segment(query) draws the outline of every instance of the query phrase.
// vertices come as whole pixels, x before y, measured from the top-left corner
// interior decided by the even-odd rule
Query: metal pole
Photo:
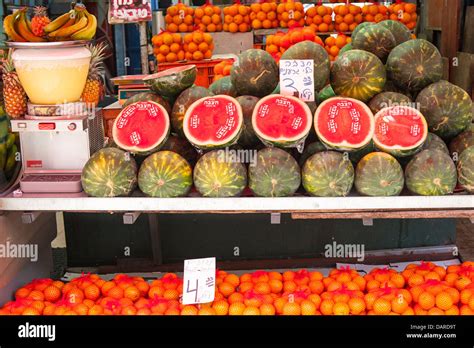
[[[140,22],[139,24],[140,38],[140,50],[141,60],[142,74],[149,74],[148,55],[147,31],[147,22]]]

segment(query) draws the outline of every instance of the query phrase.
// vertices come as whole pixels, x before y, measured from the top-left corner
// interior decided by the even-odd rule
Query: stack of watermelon
[[[146,79],[153,92],[140,95],[126,105],[113,127],[114,141],[118,148],[108,148],[92,158],[84,170],[83,186],[87,193],[94,196],[130,195],[137,185],[145,195],[156,197],[185,197],[193,188],[204,197],[232,197],[247,194],[264,197],[286,197],[300,193],[315,196],[345,196],[353,192],[367,196],[396,196],[405,191],[420,195],[444,195],[453,193],[457,185],[469,192],[474,192],[474,136],[472,102],[468,94],[460,88],[442,79],[442,60],[438,49],[426,40],[412,39],[406,27],[395,21],[388,20],[356,27],[351,45],[344,49],[332,66],[327,51],[312,38],[296,43],[283,52],[281,59],[312,59],[314,63],[314,79],[316,102],[306,103],[296,96],[280,95],[279,90],[279,67],[273,56],[264,50],[251,49],[241,53],[231,69],[230,75],[215,82],[209,89],[193,86],[197,70],[193,65],[165,71]]]

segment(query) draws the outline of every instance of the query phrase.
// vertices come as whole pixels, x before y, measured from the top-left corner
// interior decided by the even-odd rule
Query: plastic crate
[[[190,61],[171,63],[164,63],[158,64],[158,71],[162,71],[168,69],[185,65],[196,65],[197,69],[197,77],[194,85],[201,86],[207,88],[212,84],[214,76],[214,66],[223,61],[229,59],[207,59],[209,60],[197,61]]]

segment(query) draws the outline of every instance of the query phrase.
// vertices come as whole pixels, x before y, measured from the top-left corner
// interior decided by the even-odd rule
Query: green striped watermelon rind
[[[457,166],[458,175],[458,179],[459,183],[463,189],[472,194],[474,194],[474,145],[464,150],[460,156]]]
[[[401,106],[393,106],[385,108],[379,111],[374,117],[376,124],[378,119],[387,115],[385,114],[394,110],[401,109],[409,110],[409,112],[414,112],[422,120],[423,128],[423,135],[421,139],[410,147],[403,147],[399,145],[389,146],[385,145],[378,139],[377,134],[378,129],[375,129],[373,140],[376,147],[377,148],[382,151],[390,154],[396,157],[406,157],[411,156],[421,151],[427,139],[429,131],[428,130],[428,125],[426,120],[420,112],[414,108],[400,105]]]
[[[162,96],[175,97],[183,91],[193,85],[197,76],[197,69],[195,65],[186,65],[168,69],[148,76],[143,80],[145,84],[149,85],[152,90]]]

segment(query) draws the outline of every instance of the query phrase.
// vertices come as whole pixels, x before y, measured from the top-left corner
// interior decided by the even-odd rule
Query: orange
[[[234,274],[228,274],[224,279],[225,282],[230,284],[235,287],[238,287],[240,283],[240,280],[238,276]]]
[[[232,303],[229,307],[228,313],[230,314],[228,315],[242,315],[244,311],[246,308],[245,304],[241,302],[235,302],[237,303]]]
[[[346,37],[341,35],[340,35],[336,38],[335,42],[336,46],[340,49],[344,47],[346,44]]]
[[[43,290],[44,296],[45,301],[51,302],[55,302],[59,300],[61,297],[61,290],[56,287],[57,286],[51,285],[50,285]]]
[[[316,315],[317,311],[317,307],[316,307],[315,303],[309,300],[303,300],[300,305],[301,307],[301,315]]]
[[[212,315],[216,315],[216,311],[212,308],[208,307],[203,307],[199,309],[198,314],[199,315],[208,315],[206,316]]]
[[[283,284],[283,291],[291,293],[296,291],[297,290],[297,286],[295,282],[293,281],[285,281]]]
[[[435,302],[437,307],[442,310],[446,310],[450,309],[453,305],[453,301],[450,295],[446,292],[441,292],[436,295]]]
[[[322,301],[320,296],[317,294],[312,294],[308,296],[308,300],[312,301],[316,306],[317,309],[319,309],[321,302]]]
[[[349,308],[350,310],[350,314],[354,315],[358,315],[365,311],[366,307],[366,304],[364,300],[360,298],[351,298],[348,302]]]
[[[151,286],[148,292],[148,296],[151,300],[152,299],[156,297],[162,297],[164,293],[164,289],[161,287],[155,286]]]
[[[375,314],[382,315],[388,315],[391,311],[391,303],[384,299],[380,298],[379,298],[375,300],[373,304],[373,309],[375,313]]]
[[[425,291],[420,294],[418,298],[418,303],[422,309],[427,310],[428,310],[434,307],[435,305],[435,299],[434,295],[430,293]]]
[[[138,300],[140,297],[141,293],[139,289],[137,287],[133,286],[130,286],[124,290],[124,297],[134,302]]]
[[[185,305],[181,310],[180,314],[184,316],[198,315],[199,310],[193,305]]]
[[[293,281],[295,277],[295,273],[291,271],[285,271],[282,275],[283,282],[284,281]]]
[[[206,53],[204,52],[208,51],[209,47],[207,43],[205,42],[201,42],[198,47],[199,51],[203,53]]]
[[[228,314],[229,306],[229,305],[226,300],[221,300],[219,301],[214,301],[212,307],[215,311],[217,315],[219,315],[224,316]]]
[[[31,291],[27,297],[27,298],[32,300],[43,301],[45,297],[44,296],[43,292],[39,290],[35,290]]]
[[[323,300],[320,305],[320,309],[319,307],[320,312],[324,315],[333,315],[333,313],[334,301],[330,300]]]
[[[218,288],[219,292],[226,297],[228,297],[235,292],[235,288],[232,284],[225,282],[224,282],[220,284]]]
[[[297,315],[301,315],[301,308],[299,304],[295,302],[287,302],[283,307],[282,314],[285,315],[293,315],[293,316]]]
[[[396,313],[401,314],[405,313],[409,307],[409,304],[403,296],[401,296],[392,299],[391,304],[392,311]]]
[[[333,314],[336,315],[349,315],[350,313],[350,308],[348,304],[347,303],[337,302],[336,302],[333,307]]]
[[[263,295],[270,294],[272,291],[271,286],[266,282],[260,282],[254,285],[254,291],[258,294]]]
[[[107,281],[102,285],[101,290],[103,296],[108,296],[108,291],[116,285],[115,282],[111,281]],[[64,293],[64,289],[63,287],[63,291]]]
[[[420,284],[424,283],[424,277],[418,274],[412,274],[408,279],[408,285],[411,287],[413,287],[417,285],[422,285]]]
[[[142,309],[138,309],[136,315],[151,315],[152,313],[150,309],[146,308],[140,308]]]
[[[333,46],[330,48],[330,52],[329,53],[333,56],[337,56],[339,53],[339,48],[337,46]]]
[[[178,291],[174,289],[167,289],[169,290],[165,290],[163,294],[163,298],[169,300],[178,300],[180,295]]]
[[[459,290],[463,290],[464,289],[469,285],[471,284],[471,280],[467,277],[463,275],[462,274],[454,283],[455,287]]]
[[[117,300],[121,299],[124,295],[124,291],[121,287],[117,286],[114,286],[108,291],[107,296]]]
[[[310,291],[314,294],[321,294],[324,290],[324,285],[321,280],[313,280],[308,284]]]
[[[240,293],[233,293],[228,297],[228,301],[230,304],[234,303],[239,302],[243,303],[244,301],[244,296]]]
[[[79,315],[88,315],[89,311],[89,307],[82,303],[75,305],[73,310]]]
[[[37,309],[32,307],[28,307],[23,311],[22,315],[29,316],[37,316],[41,315],[41,314]]]

